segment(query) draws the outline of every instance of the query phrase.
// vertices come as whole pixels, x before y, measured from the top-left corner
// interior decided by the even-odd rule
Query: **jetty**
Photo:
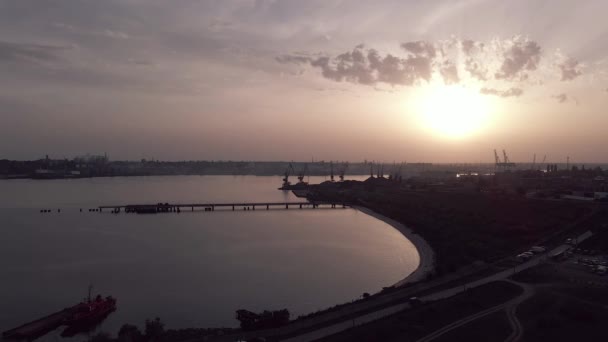
[[[66,318],[73,314],[74,310],[73,308],[68,308],[20,326],[2,333],[2,337],[5,339],[26,339],[31,340],[41,336],[61,326]]]
[[[126,213],[153,213],[180,212],[184,210],[195,211],[195,210],[210,211],[214,211],[217,209],[222,209],[235,211],[238,210],[249,210],[264,209],[268,210],[273,209],[308,208],[312,209],[323,208],[346,208],[350,206],[345,203],[323,202],[307,202],[258,202],[250,203],[246,202],[224,203],[187,203],[183,204],[169,203],[145,204],[113,205],[99,206],[97,211],[102,212],[110,210],[113,213],[120,213],[122,210]]]

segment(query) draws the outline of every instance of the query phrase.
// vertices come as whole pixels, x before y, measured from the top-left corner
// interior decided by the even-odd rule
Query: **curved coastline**
[[[408,283],[418,282],[425,279],[428,274],[432,273],[435,267],[435,257],[434,252],[430,245],[419,235],[415,233],[412,229],[408,228],[403,224],[397,221],[382,215],[368,208],[360,206],[352,206],[352,208],[382,221],[388,224],[405,236],[414,245],[418,252],[420,261],[418,267],[411,273],[404,278],[393,285],[393,286],[398,287]]]

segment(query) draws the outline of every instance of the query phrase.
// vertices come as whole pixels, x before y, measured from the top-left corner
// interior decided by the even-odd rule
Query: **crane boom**
[[[494,149],[495,165],[496,169],[503,168],[503,170],[506,170],[512,167],[516,167],[516,164],[510,160],[507,154],[505,149],[502,150],[503,158],[502,162],[501,160],[498,153],[496,149]]]
[[[339,175],[340,181],[344,181],[345,173],[349,165],[348,162],[344,162],[339,170]]]
[[[308,170],[308,164],[304,164],[303,168],[301,170],[298,175],[298,179],[300,183],[302,183],[304,182],[304,178],[307,170]]]

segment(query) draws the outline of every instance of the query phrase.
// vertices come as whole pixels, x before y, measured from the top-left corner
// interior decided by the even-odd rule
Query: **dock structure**
[[[321,202],[310,202],[263,202],[249,203],[245,202],[227,203],[187,203],[183,204],[167,203],[147,204],[113,205],[99,206],[97,211],[102,212],[109,210],[113,213],[119,213],[124,210],[125,213],[155,213],[178,212],[185,210],[195,211],[197,209],[207,211],[214,211],[217,209],[227,209],[232,211],[241,210],[256,210],[256,208],[264,208],[267,210],[280,208],[281,209],[300,208],[298,209],[309,208],[313,209],[320,208],[345,208],[350,206],[345,203]]]
[[[73,314],[73,309],[69,308],[70,309],[65,309],[47,316],[25,324],[13,329],[3,332],[2,337],[6,339],[23,339],[32,340],[47,333],[48,332],[55,329],[63,324],[64,320]]]

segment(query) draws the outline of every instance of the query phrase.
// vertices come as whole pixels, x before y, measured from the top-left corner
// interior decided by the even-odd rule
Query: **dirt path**
[[[451,331],[483,317],[502,310],[506,311],[509,322],[513,330],[512,334],[504,342],[511,342],[518,341],[523,334],[523,328],[516,315],[516,310],[519,304],[531,297],[534,293],[534,289],[532,286],[510,280],[504,280],[519,286],[524,290],[521,295],[507,302],[466,317],[449,324],[420,339],[416,342],[429,342]]]
[[[508,281],[517,285],[523,288],[524,292],[518,297],[508,303],[506,309],[507,316],[510,324],[513,330],[512,334],[504,342],[515,342],[520,340],[523,334],[523,328],[520,321],[517,317],[516,312],[518,305],[533,296],[535,292],[533,286],[526,284],[508,280]]]
[[[433,340],[453,330],[469,323],[478,319],[499,311],[505,309],[505,303],[499,305],[485,310],[469,316],[454,322],[437,330],[430,334],[416,341],[417,342],[428,342]]]

